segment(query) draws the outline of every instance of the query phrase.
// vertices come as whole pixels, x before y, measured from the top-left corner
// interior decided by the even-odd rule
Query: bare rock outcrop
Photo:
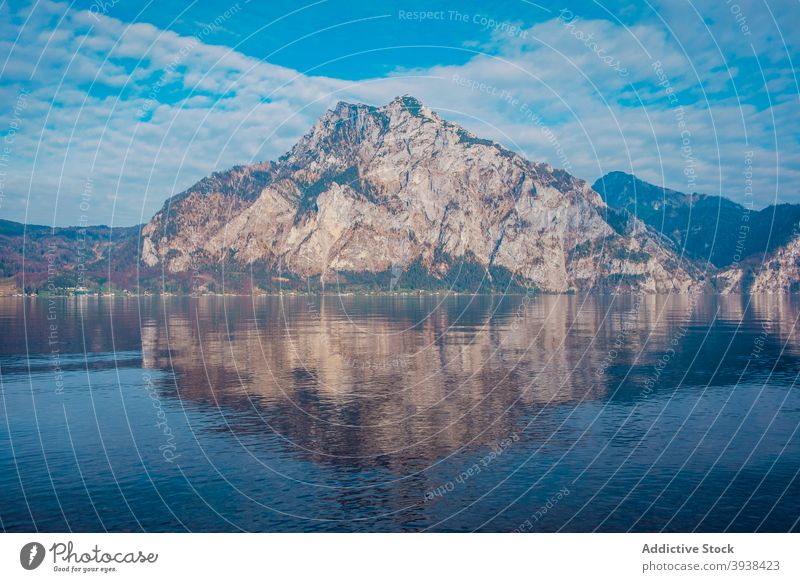
[[[341,103],[325,114],[291,151],[273,163],[241,167],[213,175],[169,201],[143,230],[142,260],[149,266],[162,265],[167,271],[178,272],[215,262],[230,261],[330,280],[340,272],[380,273],[389,269],[422,269],[433,277],[444,277],[457,261],[467,261],[483,270],[490,281],[505,275],[523,286],[554,292],[594,289],[685,293],[699,282],[700,274],[688,260],[680,259],[670,242],[626,212],[611,210],[587,183],[549,165],[533,162],[444,120],[416,99],[405,95],[382,107]]]

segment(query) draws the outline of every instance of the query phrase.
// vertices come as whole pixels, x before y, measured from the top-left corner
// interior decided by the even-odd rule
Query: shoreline
[[[655,293],[643,291],[610,292],[588,291],[570,291],[561,293],[541,291],[529,292],[465,292],[443,291],[415,291],[406,293],[388,292],[322,292],[318,293],[300,292],[227,293],[209,294],[148,293],[142,294],[131,293],[121,294],[22,294],[0,295],[0,300],[13,298],[20,299],[81,299],[85,298],[98,299],[134,299],[186,298],[190,299],[244,297],[339,297],[409,298],[418,297],[465,297],[474,296],[499,297],[578,296],[594,296],[609,297],[620,296],[685,297],[691,297],[695,293]],[[800,296],[800,292],[783,291],[777,292],[745,293],[747,292],[725,293],[714,290],[702,291],[699,295],[724,297],[733,296],[751,296],[755,295],[791,297]]]

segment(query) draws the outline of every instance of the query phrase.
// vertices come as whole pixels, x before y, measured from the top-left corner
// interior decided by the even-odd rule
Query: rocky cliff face
[[[498,288],[509,282],[553,292],[598,288],[640,289],[651,292],[685,292],[698,282],[698,274],[688,262],[679,260],[670,242],[625,211],[611,210],[585,182],[547,164],[532,162],[447,122],[412,97],[401,97],[380,108],[342,103],[322,117],[305,137],[278,162],[237,168],[204,180],[169,201],[143,230],[142,259],[147,266],[163,266],[168,272],[181,272],[203,265],[233,262],[240,265],[258,265],[268,270],[331,281],[342,273],[399,273],[399,288],[405,274],[422,272],[433,280],[446,278],[465,265]]]
[[[755,256],[733,267],[718,273],[716,279],[718,288],[724,293],[777,293],[796,292],[800,291],[800,237],[795,237],[790,242],[765,256],[760,257]]]

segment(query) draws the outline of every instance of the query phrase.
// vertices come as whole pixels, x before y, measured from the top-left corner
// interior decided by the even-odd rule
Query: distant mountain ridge
[[[0,278],[13,278],[18,291],[34,292],[46,290],[50,287],[59,290],[84,287],[93,289],[110,285],[112,280],[127,287],[135,288],[137,249],[140,226],[116,228],[106,226],[66,227],[53,227],[38,225],[29,225],[0,219]]]
[[[596,181],[592,187],[610,207],[627,210],[648,225],[671,239],[693,259],[703,262],[707,261],[719,268],[724,268],[747,257],[758,255],[763,256],[790,242],[795,234],[795,227],[800,221],[800,205],[783,204],[758,210],[751,210],[724,197],[699,194],[686,194],[654,185],[622,172],[611,172]]]

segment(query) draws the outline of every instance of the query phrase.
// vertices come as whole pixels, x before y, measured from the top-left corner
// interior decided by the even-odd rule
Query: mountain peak
[[[395,97],[390,103],[399,103],[405,105],[414,105],[419,107],[423,107],[423,103],[417,98],[407,93],[400,96]]]
[[[423,113],[432,114],[432,111],[419,99],[409,94],[406,94],[393,98],[388,104],[381,106],[375,106],[362,103],[354,103],[346,101],[339,101],[331,111],[336,114],[340,115],[349,113],[355,110],[361,110],[370,112],[387,111],[395,109],[403,109],[413,114]]]
[[[325,154],[328,163],[337,157],[349,164],[351,158],[358,151],[362,152],[378,148],[387,135],[391,134],[394,140],[432,145],[441,131],[452,133],[459,130],[463,133],[469,133],[444,121],[418,99],[409,95],[402,95],[379,107],[367,104],[339,101],[334,108],[327,111],[293,149],[282,157],[280,161],[289,161],[296,166],[315,165],[322,162],[321,154]]]
[[[378,108],[373,106],[361,103],[352,103],[345,101],[339,101],[331,111],[334,115],[341,117],[346,117],[352,115],[360,110],[370,112],[375,112]]]
[[[393,98],[388,104],[378,107],[361,103],[352,103],[345,101],[339,101],[333,109],[329,111],[328,115],[342,121],[353,118],[361,114],[377,115],[384,114],[390,117],[398,117],[407,114],[417,118],[441,121],[438,115],[416,97],[406,94]]]
[[[418,99],[410,95],[407,94],[394,98],[385,108],[390,111],[395,110],[404,111],[415,117],[433,120],[441,121],[439,117],[431,109],[425,105]]]

